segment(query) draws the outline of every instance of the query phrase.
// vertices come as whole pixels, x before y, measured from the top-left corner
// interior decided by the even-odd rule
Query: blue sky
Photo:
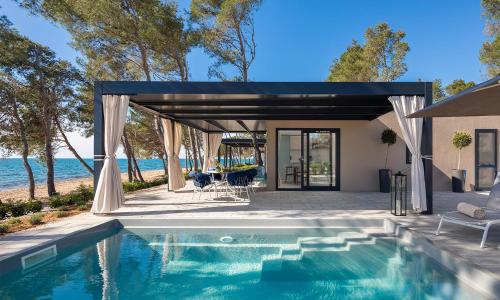
[[[479,63],[478,55],[482,44],[486,39],[479,0],[359,0],[355,1],[341,0],[265,0],[255,15],[257,52],[257,57],[250,71],[250,78],[254,81],[322,81],[327,77],[330,64],[334,58],[338,57],[354,39],[362,41],[365,30],[381,22],[387,22],[392,28],[406,32],[410,50],[407,56],[408,71],[399,81],[433,80],[439,77],[446,84],[457,78],[479,82],[486,79],[486,69]],[[50,47],[61,57],[74,62],[79,54],[70,47],[71,36],[63,29],[40,17],[32,16],[13,2],[8,0],[1,1],[0,14],[7,15],[19,31],[33,40]],[[211,60],[201,49],[196,49],[188,56],[192,81],[208,81],[207,70]],[[180,0],[180,9],[188,9],[189,0]],[[91,147],[82,145],[85,149],[84,154],[92,154]],[[84,143],[75,134],[76,143]],[[63,151],[58,156],[66,156],[67,152]]]

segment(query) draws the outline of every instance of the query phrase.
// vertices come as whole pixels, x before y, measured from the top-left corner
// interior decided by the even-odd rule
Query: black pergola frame
[[[221,156],[220,149],[225,146],[224,153],[224,167],[227,168],[228,166],[228,152],[229,154],[229,167],[232,168],[232,148],[252,148],[254,147],[252,139],[238,138],[223,138],[217,154],[219,163],[221,160]],[[261,139],[257,139],[257,142],[259,149],[265,148],[266,144],[266,139],[259,138]]]
[[[425,106],[432,105],[432,82],[257,82],[156,82],[134,81],[95,81],[94,89],[94,186],[96,186],[105,156],[104,145],[104,119],[102,103],[102,95],[131,95],[130,105],[135,108],[187,125],[205,132],[224,132],[224,127],[219,120],[233,120],[240,124],[241,132],[259,131],[243,125],[246,120],[372,120],[392,110],[387,99],[389,96],[414,95],[425,97]],[[424,118],[421,152],[423,156],[432,156],[432,118]],[[432,159],[423,159],[424,165],[427,202],[428,209],[425,213],[432,214]],[[201,120],[212,126],[208,128],[218,128],[217,131],[200,126],[195,120]],[[170,105],[174,113],[157,109],[163,105]],[[195,107],[194,109],[179,108],[175,106],[186,106]],[[195,108],[200,106],[204,107],[203,111]],[[226,111],[219,110],[222,105]],[[175,95],[167,99],[167,95]],[[237,108],[232,110],[227,107]]]

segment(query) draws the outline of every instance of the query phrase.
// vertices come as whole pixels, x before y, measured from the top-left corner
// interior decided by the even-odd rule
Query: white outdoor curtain
[[[204,162],[202,170],[203,172],[207,172],[209,168],[215,166],[216,155],[221,143],[222,139],[222,134],[218,133],[203,133],[203,142],[205,151],[204,152]]]
[[[168,169],[168,176],[169,188],[172,190],[177,190],[184,187],[186,184],[182,171],[179,158],[180,148],[181,150],[182,134],[182,125],[171,120],[162,119],[162,123],[165,145],[167,153],[168,159],[167,165]]]
[[[116,283],[117,272],[119,265],[120,250],[122,235],[116,234],[101,241],[96,245],[98,258],[98,263],[101,270],[102,282],[102,299],[118,299],[119,293],[118,287]]]
[[[426,201],[426,194],[424,169],[422,160],[421,147],[423,119],[421,118],[406,118],[406,116],[424,108],[425,102],[425,98],[420,96],[392,96],[388,98],[392,104],[399,124],[402,132],[403,138],[408,148],[412,155],[411,172],[411,192],[413,209],[423,211],[427,210]]]
[[[126,120],[129,101],[129,96],[109,95],[103,95],[104,130],[104,142],[105,154],[104,161],[95,193],[91,212],[96,213],[108,213],[119,208],[124,200],[124,195],[121,181],[121,177],[116,158],[116,152],[119,146],[124,126]]]

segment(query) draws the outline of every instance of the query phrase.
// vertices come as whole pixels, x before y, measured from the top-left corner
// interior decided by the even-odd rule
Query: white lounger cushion
[[[486,218],[484,219],[478,219],[470,217],[458,211],[451,212],[447,213],[443,216],[446,219],[458,221],[464,223],[466,223],[478,225],[486,225],[487,223],[500,220],[500,211],[485,209],[486,214]]]
[[[462,202],[460,202],[457,206],[457,210],[462,213],[468,216],[473,218],[482,220],[486,218],[486,213],[484,209],[468,203]]]

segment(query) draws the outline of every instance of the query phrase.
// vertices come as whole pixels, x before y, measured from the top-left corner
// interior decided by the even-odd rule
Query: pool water
[[[25,271],[11,272],[0,277],[0,299],[343,299],[484,299],[481,295],[459,281],[436,262],[424,254],[410,250],[397,239],[383,235],[373,235],[354,230],[277,230],[245,231],[232,230],[216,231],[152,229],[122,229],[98,240],[84,241],[78,248],[59,252],[55,260]]]

